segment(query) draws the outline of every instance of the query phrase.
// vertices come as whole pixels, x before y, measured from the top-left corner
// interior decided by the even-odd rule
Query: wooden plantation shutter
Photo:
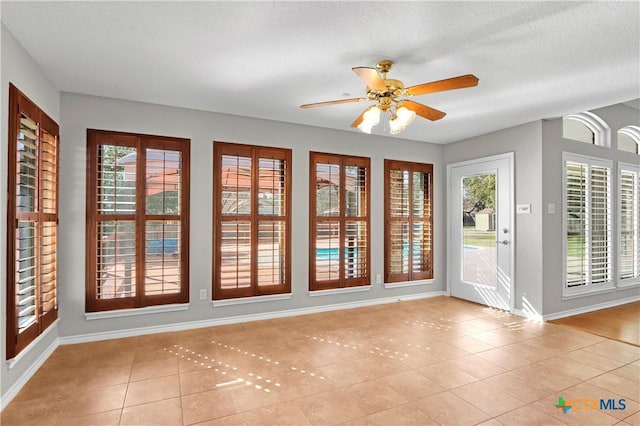
[[[620,277],[621,281],[625,283],[630,281],[637,282],[640,277],[640,241],[639,237],[640,229],[640,167],[631,165],[621,164],[619,176],[619,201],[620,205],[619,212],[620,216],[619,231],[619,238],[620,250],[619,257]]]
[[[7,223],[7,359],[13,358],[57,319],[57,255],[59,126],[14,86],[10,84],[9,93],[9,145],[8,154],[9,162]]]
[[[433,278],[432,185],[433,166],[429,164],[424,164],[389,160],[385,160],[385,282],[399,282]]]
[[[564,190],[565,218],[565,284],[567,289],[577,290],[595,285],[612,285],[612,240],[611,189],[611,168],[609,163],[602,160],[569,154],[565,154],[565,186]]]
[[[219,142],[214,143],[214,169],[215,173],[214,194],[214,281],[213,288],[214,300],[286,293],[290,292],[290,268],[291,166],[291,150],[287,149],[253,146]]]
[[[87,249],[86,308],[88,312],[188,302],[189,298],[188,279],[188,257],[189,159],[189,140],[95,130],[88,130],[87,231]]]
[[[370,158],[316,153],[312,152],[310,163],[310,290],[319,290],[366,285],[370,284],[370,223],[369,176]]]

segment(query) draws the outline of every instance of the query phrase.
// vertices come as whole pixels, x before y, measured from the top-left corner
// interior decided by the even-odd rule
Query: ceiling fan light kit
[[[398,99],[402,96],[411,96],[476,86],[479,80],[474,75],[469,74],[451,78],[417,85],[405,88],[403,82],[393,79],[387,79],[387,74],[394,63],[390,60],[382,60],[377,63],[376,68],[366,67],[356,67],[351,69],[366,83],[366,98],[353,98],[301,105],[301,108],[310,108],[347,103],[361,102],[366,100],[376,102],[376,104],[368,107],[352,122],[351,127],[359,129],[365,133],[370,134],[374,125],[379,124],[382,111],[389,114],[389,130],[391,134],[397,134],[405,130],[417,115],[432,121],[438,120],[444,117],[446,113],[416,102],[406,99]]]

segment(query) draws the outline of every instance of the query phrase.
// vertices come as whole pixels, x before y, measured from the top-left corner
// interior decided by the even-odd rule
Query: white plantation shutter
[[[611,162],[594,158],[564,153],[564,224],[565,296],[612,286],[612,224],[611,201]]]
[[[640,276],[640,269],[639,265],[640,253],[640,244],[639,240],[640,224],[640,167],[634,165],[620,164],[619,181],[619,260],[620,284],[624,285],[637,283]]]
[[[611,261],[611,210],[610,205],[611,201],[610,168],[595,166],[590,167],[590,180],[591,184],[590,199],[590,220],[591,283],[603,283],[612,280]]]

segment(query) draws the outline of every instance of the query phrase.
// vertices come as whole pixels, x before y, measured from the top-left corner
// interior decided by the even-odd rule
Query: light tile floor
[[[354,425],[444,424],[449,425],[552,425],[556,424],[597,425],[640,425],[640,348],[562,326],[531,322],[510,314],[452,298],[440,297],[429,299],[295,317],[59,347],[1,414],[1,425],[253,425],[349,424]],[[581,410],[585,399],[604,399],[625,400],[625,410]],[[566,415],[555,407],[559,396],[577,404]]]

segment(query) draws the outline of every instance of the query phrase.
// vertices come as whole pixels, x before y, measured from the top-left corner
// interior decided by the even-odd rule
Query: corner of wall
[[[31,56],[20,44],[2,22],[0,28],[0,55],[0,81],[1,87],[0,112],[0,123],[8,124],[8,89],[10,81],[36,103],[55,121],[59,121],[60,111],[60,92],[45,73],[41,70]],[[0,329],[0,401],[3,407],[13,395],[31,376],[53,351],[57,343],[58,331],[56,324],[51,327],[46,336],[26,350],[20,361],[13,364],[10,369],[6,357],[6,329],[4,320]],[[0,135],[0,233],[2,237],[0,243],[0,282],[6,286],[6,225],[7,203],[6,193],[8,169],[6,151],[8,145],[7,134],[5,125],[0,125],[3,130]],[[6,292],[4,288],[0,292],[0,317],[6,318]]]

